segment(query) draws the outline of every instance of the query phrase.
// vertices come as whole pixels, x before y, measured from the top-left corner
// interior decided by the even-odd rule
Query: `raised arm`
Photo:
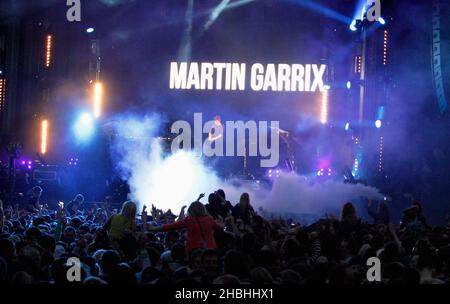
[[[145,232],[147,229],[147,214],[146,207],[144,204],[143,210],[141,214],[141,218],[143,225],[143,231]]]
[[[178,220],[181,220],[185,218],[185,210],[187,206],[183,206],[181,209],[180,213],[178,217]]]
[[[201,193],[197,199],[196,201],[199,202],[204,196],[205,198],[205,193]]]
[[[391,223],[389,225],[389,230],[393,238],[395,243],[396,243],[399,249],[399,251],[403,252],[404,250],[404,249],[401,242],[398,237],[396,231],[395,225]]]
[[[161,226],[156,227],[152,227],[148,228],[149,231],[154,232],[168,231],[175,230],[179,230],[185,228],[186,228],[186,219],[182,219],[184,220],[179,220],[174,223],[169,224],[165,224]]]
[[[186,217],[185,219],[176,221],[175,223],[167,224],[162,225],[161,227],[162,231],[177,230],[181,229],[186,228]]]
[[[61,206],[59,204],[57,207],[56,215],[57,225],[55,229],[54,236],[54,237],[56,241],[60,241],[64,224],[63,211]]]
[[[112,217],[111,215],[105,223],[104,222],[103,228],[105,231],[109,231],[110,227],[111,227]]]

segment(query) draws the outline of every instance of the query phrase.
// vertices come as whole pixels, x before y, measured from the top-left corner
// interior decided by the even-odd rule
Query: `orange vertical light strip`
[[[47,153],[48,145],[48,132],[49,124],[48,120],[43,120],[41,123],[41,154],[44,155]]]
[[[52,35],[47,35],[46,45],[45,60],[45,65],[47,68],[50,67],[52,58],[53,36],[52,38]]]
[[[5,109],[6,93],[6,79],[0,79],[0,111],[3,111]]]
[[[98,118],[101,116],[101,112],[103,99],[103,84],[100,82],[95,82],[94,87],[93,97],[94,117]]]

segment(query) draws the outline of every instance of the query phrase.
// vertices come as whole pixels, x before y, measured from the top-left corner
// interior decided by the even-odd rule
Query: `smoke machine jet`
[[[247,67],[245,63],[223,63],[171,62],[170,67],[170,89],[179,89],[188,90],[192,89],[199,90],[246,90],[246,82]],[[254,91],[279,91],[288,92],[292,91],[307,92],[324,91],[324,86],[323,77],[326,69],[326,65],[306,64],[307,65],[295,64],[266,64],[254,63],[250,69],[250,88]]]

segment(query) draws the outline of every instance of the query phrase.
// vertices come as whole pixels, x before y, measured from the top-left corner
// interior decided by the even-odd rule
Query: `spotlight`
[[[317,172],[317,176],[324,176],[325,172],[324,174],[324,169],[323,168],[319,169],[319,171]]]
[[[350,127],[350,125],[348,121],[345,125],[345,131],[348,131]]]
[[[96,30],[92,27],[90,27],[86,29],[86,32],[88,33],[92,33]]]
[[[356,26],[356,22],[358,21],[354,20],[353,20],[349,27],[349,28],[351,31],[355,31],[357,30]]]
[[[94,119],[91,114],[87,113],[82,113],[79,117],[74,126],[75,137],[76,136],[78,140],[82,141],[86,141],[90,139],[94,133],[95,129]]]
[[[351,88],[351,82],[349,81],[348,80],[346,84],[348,90],[349,89]]]
[[[272,169],[270,169],[267,171],[267,175],[270,179],[274,178],[273,179],[281,177],[280,176],[281,170],[280,170],[276,168]]]
[[[385,19],[381,17],[379,17],[377,21],[382,25],[385,25],[386,23]]]
[[[380,129],[382,125],[382,121],[378,119],[378,120],[375,121],[375,127],[379,129],[379,127]]]

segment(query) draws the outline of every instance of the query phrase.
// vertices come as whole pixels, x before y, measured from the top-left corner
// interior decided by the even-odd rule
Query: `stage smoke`
[[[327,181],[319,183],[293,173],[281,173],[270,189],[261,188],[257,189],[252,185],[236,180],[221,181],[213,170],[205,165],[202,158],[192,153],[181,150],[174,154],[163,152],[163,139],[156,137],[161,119],[156,115],[151,115],[143,118],[127,117],[121,117],[114,120],[113,125],[116,135],[113,145],[113,155],[122,178],[128,180],[131,192],[131,199],[138,203],[140,207],[145,203],[150,208],[152,203],[159,208],[165,210],[171,209],[173,213],[177,214],[183,205],[188,205],[197,198],[200,193],[208,194],[220,188],[225,190],[227,197],[233,204],[237,203],[241,194],[247,191],[250,195],[252,205],[257,208],[261,207],[266,211],[277,215],[310,214],[321,216],[326,213],[337,213],[343,203],[349,201],[356,202],[362,197],[369,197],[375,199],[384,198],[377,189],[359,184],[344,184],[340,181]],[[208,203],[205,198],[202,203]]]
[[[346,202],[353,202],[358,209],[358,203],[361,198],[369,198],[377,200],[382,200],[384,196],[380,193],[378,189],[360,184],[344,184],[342,181],[330,180],[319,183],[293,173],[283,173],[274,183],[272,189],[265,194],[260,201],[254,201],[255,207],[262,207],[270,213],[285,215],[294,215],[307,214],[317,216],[322,216],[326,213],[337,215],[342,205]],[[361,215],[365,213],[365,210],[358,210]]]
[[[188,205],[197,198],[199,194],[204,192],[208,193],[218,189],[219,179],[202,163],[202,159],[196,155],[181,150],[174,154],[167,154],[163,152],[163,139],[155,137],[161,121],[158,115],[149,115],[144,118],[122,117],[115,119],[112,124],[116,134],[112,152],[122,178],[128,180],[131,193],[130,198],[136,202],[140,207],[145,203],[149,209],[152,204],[163,210],[171,209],[172,213],[178,213],[183,205]]]

